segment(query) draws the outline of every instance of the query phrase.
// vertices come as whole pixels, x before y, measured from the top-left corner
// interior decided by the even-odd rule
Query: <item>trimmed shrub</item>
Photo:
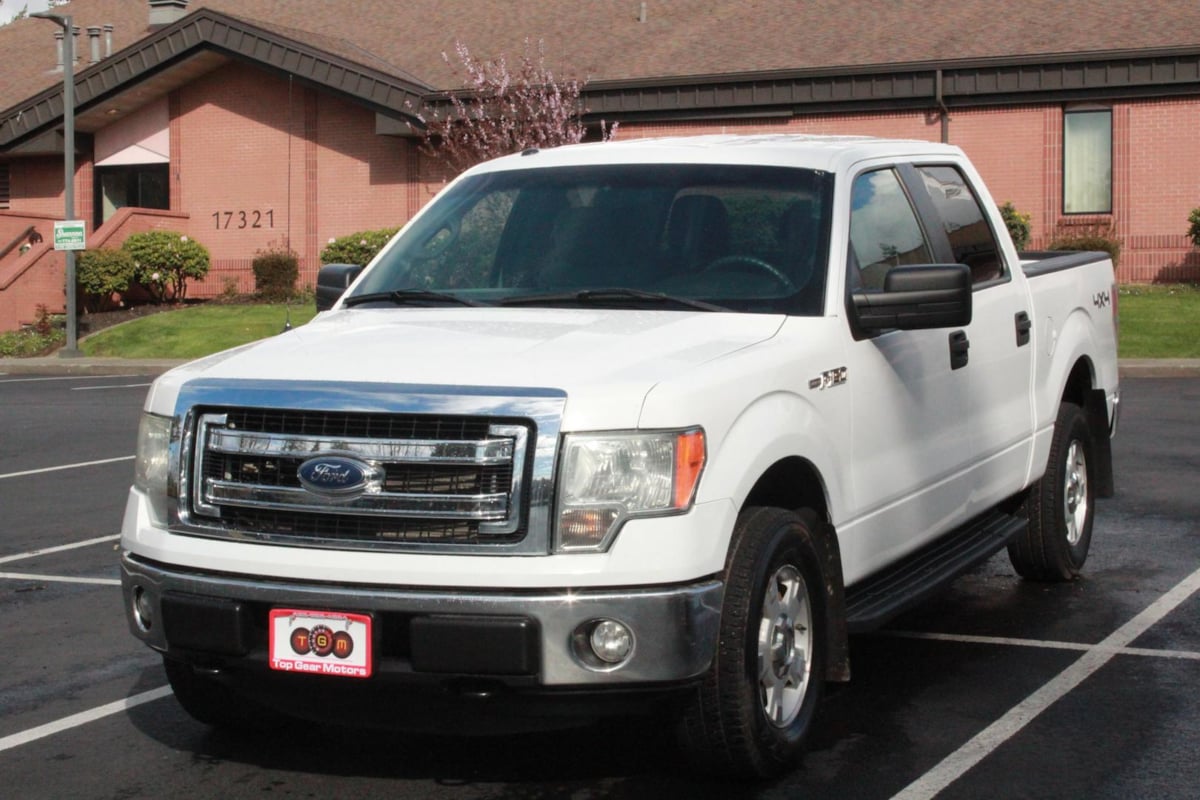
[[[206,275],[210,266],[210,255],[205,247],[187,236],[174,231],[151,231],[130,235],[122,246],[134,259],[137,270],[137,279],[149,292],[156,303],[181,302],[185,299],[188,279],[200,279]]]
[[[264,299],[272,301],[282,301],[290,299],[295,293],[295,286],[299,276],[298,255],[288,249],[272,249],[264,251],[259,251],[251,264],[255,278],[255,291]]]
[[[1022,213],[1017,210],[1011,201],[1006,201],[999,209],[1015,247],[1019,252],[1027,249],[1031,236],[1031,214]]]
[[[399,227],[359,232],[333,239],[321,252],[321,264],[343,263],[364,266],[375,256],[399,229]]]
[[[1095,225],[1076,228],[1059,229],[1047,249],[1058,251],[1103,251],[1109,254],[1115,268],[1118,264],[1122,245],[1111,225]]]
[[[1188,230],[1188,237],[1194,246],[1200,248],[1200,207],[1196,207],[1190,213],[1188,219],[1190,226]]]
[[[125,250],[103,248],[94,250],[88,250],[79,254],[76,271],[78,286],[83,295],[84,309],[93,312],[109,310],[112,306],[112,295],[126,292],[137,277],[137,268],[133,256]]]

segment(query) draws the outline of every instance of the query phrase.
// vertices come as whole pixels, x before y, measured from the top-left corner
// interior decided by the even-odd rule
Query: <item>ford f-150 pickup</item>
[[[1104,253],[1017,254],[993,201],[968,159],[955,146],[853,137],[724,136],[601,143],[528,151],[474,167],[450,183],[361,271],[327,266],[319,281],[333,306],[304,327],[171,370],[151,386],[140,425],[135,477],[122,527],[122,585],[131,632],[162,655],[173,692],[191,716],[214,725],[257,725],[279,713],[414,728],[437,726],[472,734],[490,725],[551,724],[602,712],[652,709],[672,716],[685,752],[710,771],[769,776],[796,762],[826,682],[850,679],[849,634],[878,626],[1005,547],[1017,573],[1031,580],[1072,580],[1088,555],[1097,498],[1113,493],[1111,449],[1119,411],[1114,266]]]

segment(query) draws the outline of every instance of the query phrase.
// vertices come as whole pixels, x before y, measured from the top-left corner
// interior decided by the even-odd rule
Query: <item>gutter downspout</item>
[[[949,123],[950,121],[949,110],[944,101],[943,92],[943,71],[939,67],[935,74],[935,98],[937,105],[940,110],[941,134],[941,142],[945,144],[949,144]]]

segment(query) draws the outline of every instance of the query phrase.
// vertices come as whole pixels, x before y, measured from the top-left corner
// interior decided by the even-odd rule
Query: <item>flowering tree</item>
[[[433,111],[429,118],[417,116],[426,126],[421,152],[446,163],[455,173],[488,159],[521,151],[533,147],[542,148],[580,142],[587,131],[581,120],[581,84],[575,79],[559,80],[546,66],[542,41],[535,48],[526,39],[525,50],[514,69],[503,56],[487,61],[476,58],[461,41],[455,44],[455,53],[466,75],[466,92],[449,94],[449,105]],[[606,141],[615,133],[616,123],[607,128],[601,123],[601,136]],[[450,65],[450,56],[443,52],[443,59]]]

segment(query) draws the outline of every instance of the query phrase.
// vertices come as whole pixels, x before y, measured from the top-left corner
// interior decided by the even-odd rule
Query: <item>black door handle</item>
[[[1032,322],[1025,311],[1016,312],[1015,318],[1016,338],[1017,347],[1020,347],[1029,344],[1031,338]]]
[[[949,333],[950,364],[952,370],[956,370],[967,365],[969,358],[969,340],[965,331],[960,330]]]

